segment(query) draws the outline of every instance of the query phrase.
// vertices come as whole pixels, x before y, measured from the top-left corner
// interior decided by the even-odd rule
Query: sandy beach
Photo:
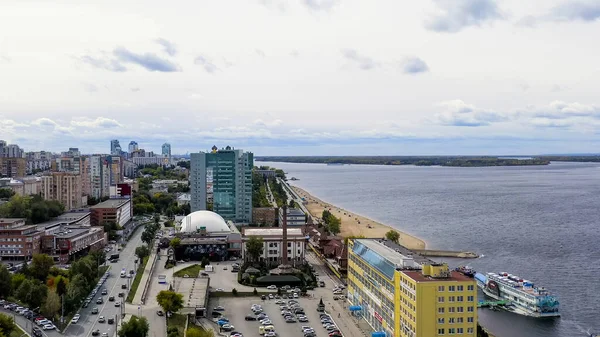
[[[410,249],[425,249],[426,243],[422,240],[416,237],[372,220],[365,217],[343,209],[319,199],[298,187],[290,185],[295,191],[299,195],[307,200],[306,207],[313,217],[320,218],[325,209],[329,209],[332,214],[342,220],[341,225],[341,231],[340,235],[343,237],[354,236],[362,236],[371,238],[375,238],[379,237],[384,238],[386,233],[391,229],[397,231],[400,235],[399,243],[404,246]]]

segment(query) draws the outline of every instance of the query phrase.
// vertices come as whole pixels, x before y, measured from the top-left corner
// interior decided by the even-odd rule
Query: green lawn
[[[195,264],[193,265],[185,268],[179,271],[174,273],[174,277],[183,277],[187,274],[190,277],[198,277],[199,273],[205,269],[199,264]]]
[[[183,337],[187,319],[186,315],[177,314],[173,314],[170,318],[167,319],[167,332],[170,328],[174,327],[178,329],[178,337]]]
[[[145,257],[142,264],[139,265],[135,275],[135,277],[131,285],[131,288],[126,299],[126,302],[131,303],[136,293],[140,283],[147,263],[148,263],[149,257]]]
[[[19,337],[26,333],[18,326],[15,323],[15,328],[11,333],[9,336],[10,337]]]

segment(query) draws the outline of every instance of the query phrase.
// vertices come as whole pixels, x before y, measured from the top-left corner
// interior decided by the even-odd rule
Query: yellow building
[[[348,241],[348,298],[351,310],[365,319],[375,331],[384,332],[387,336],[418,337],[449,336],[475,336],[477,329],[477,290],[475,280],[454,271],[450,271],[446,264],[437,263],[417,255],[413,256],[410,251],[387,240],[369,239],[356,239]]]

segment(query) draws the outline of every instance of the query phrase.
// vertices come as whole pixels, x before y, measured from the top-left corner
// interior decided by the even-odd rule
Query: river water
[[[256,165],[267,165],[284,169],[288,178],[295,177],[300,180],[290,182],[326,201],[417,236],[425,240],[428,248],[473,251],[485,256],[474,260],[441,259],[453,266],[466,262],[480,272],[507,272],[523,277],[547,288],[559,296],[562,317],[557,319],[533,319],[510,313],[479,309],[479,322],[499,337],[568,337],[585,336],[588,329],[600,329],[600,163],[553,163],[547,166],[458,168],[440,167],[349,165],[339,166],[335,165],[257,162]]]

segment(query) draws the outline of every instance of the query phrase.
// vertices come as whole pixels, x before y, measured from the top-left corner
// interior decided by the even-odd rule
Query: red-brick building
[[[40,240],[43,233],[37,229],[37,225],[26,225],[25,219],[19,218],[0,218],[0,259],[3,261],[27,261],[31,259],[33,255],[39,253],[40,245]]]
[[[90,222],[92,226],[101,226],[106,222],[113,222],[123,227],[129,222],[133,214],[133,209],[131,203],[131,199],[127,198],[116,198],[107,200],[91,207],[90,206],[91,214],[91,220]]]

